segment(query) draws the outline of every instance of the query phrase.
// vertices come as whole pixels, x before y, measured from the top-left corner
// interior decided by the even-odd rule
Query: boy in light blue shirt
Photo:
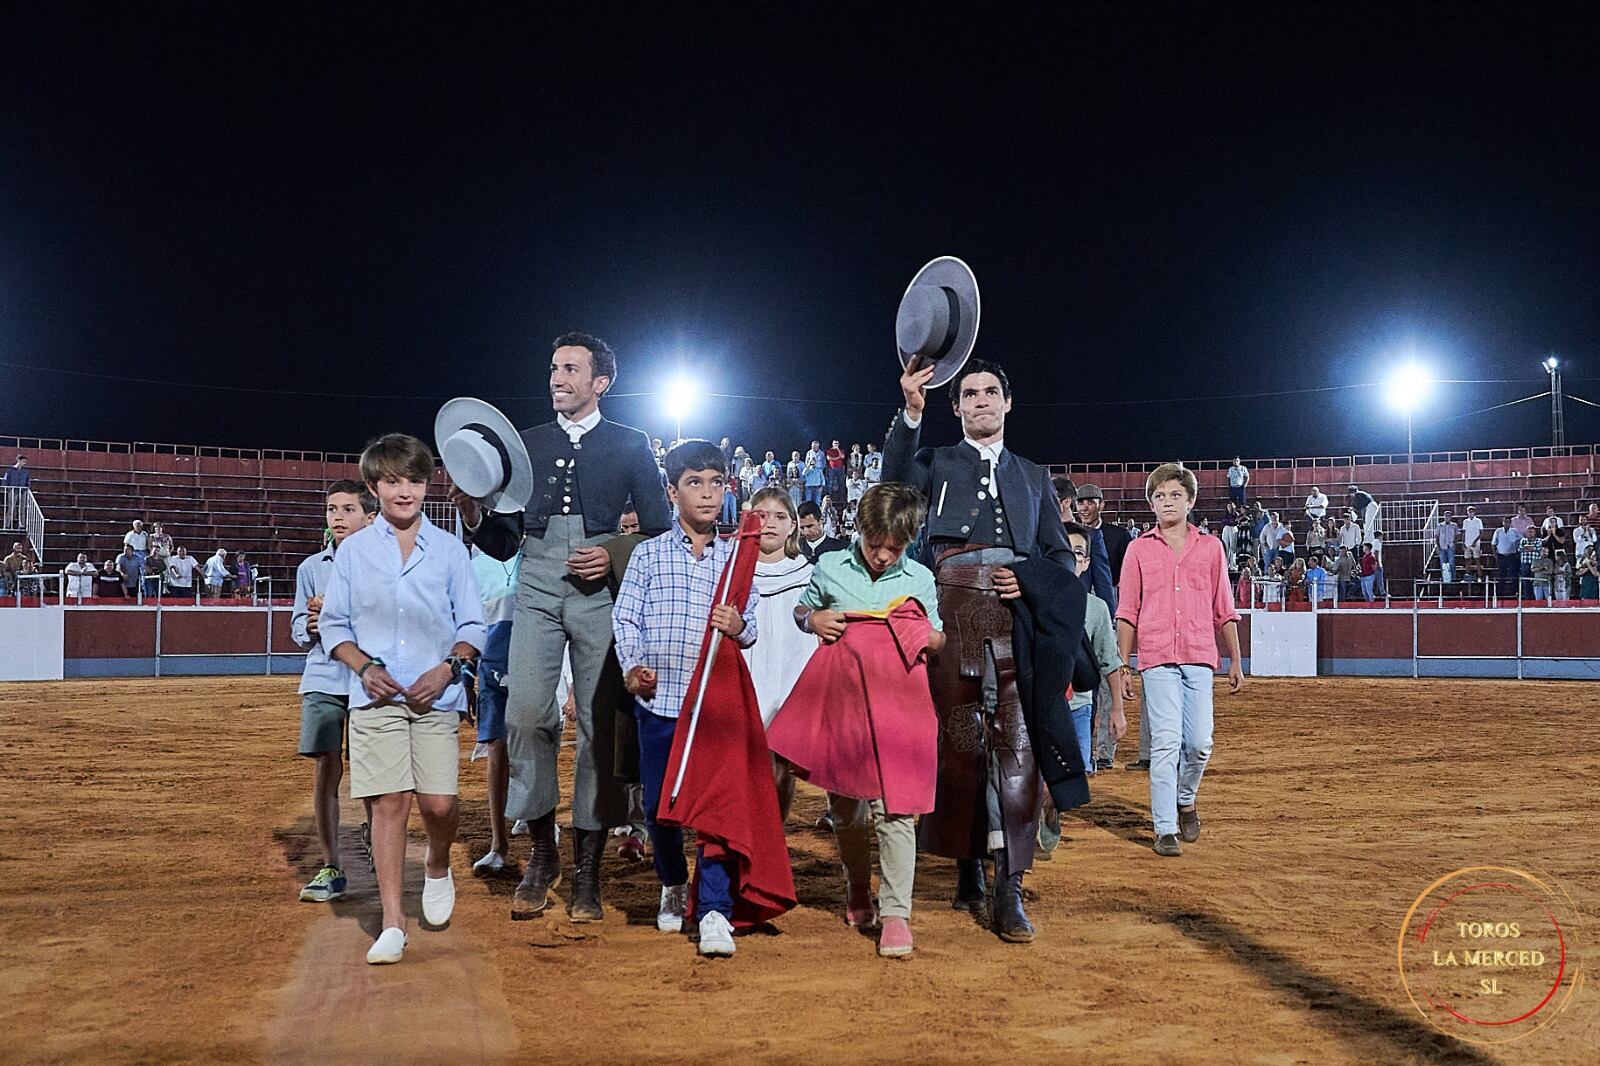
[[[339,822],[339,791],[343,773],[343,754],[348,703],[349,670],[331,659],[320,638],[320,616],[335,552],[346,537],[369,524],[377,509],[377,501],[358,481],[340,480],[328,486],[325,513],[332,540],[324,550],[305,559],[297,568],[295,601],[291,621],[291,636],[307,652],[299,690],[302,697],[299,754],[314,760],[314,818],[324,860],[322,868],[300,892],[300,901],[327,902],[341,897],[348,884],[341,866],[338,838]]]
[[[372,848],[383,913],[382,932],[366,956],[370,964],[395,963],[403,957],[406,941],[402,896],[407,823],[414,795],[428,836],[421,910],[426,923],[437,928],[448,923],[456,896],[448,860],[458,821],[459,717],[467,708],[466,684],[486,639],[482,601],[465,544],[428,520],[421,510],[434,469],[433,454],[422,441],[393,433],[369,445],[360,458],[362,478],[379,500],[380,513],[369,527],[349,536],[336,554],[321,617],[322,640],[333,658],[349,668],[351,795],[372,800]]]

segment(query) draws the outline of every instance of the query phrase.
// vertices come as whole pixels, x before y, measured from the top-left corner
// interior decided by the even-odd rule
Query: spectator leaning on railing
[[[80,600],[87,598],[93,598],[95,594],[94,585],[97,571],[85,553],[79,553],[75,561],[65,566],[66,584],[66,595],[69,599]]]
[[[0,563],[0,594],[9,595],[16,593],[18,589],[18,576],[27,571],[29,560],[22,542],[15,542],[10,553]]]
[[[131,543],[125,542],[123,552],[115,560],[116,570],[121,580],[125,596],[133,599],[138,595],[139,586],[143,576],[143,561]]]
[[[186,547],[180,546],[168,561],[166,575],[168,589],[175,595],[188,596],[192,594],[194,576],[197,566],[196,560],[188,554]]]
[[[227,560],[227,551],[220,547],[215,554],[205,563],[204,574],[208,594],[214,597],[221,596],[230,579],[230,575]]]

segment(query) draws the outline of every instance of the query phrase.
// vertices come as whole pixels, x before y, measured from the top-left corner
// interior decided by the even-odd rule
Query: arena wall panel
[[[236,608],[164,610],[162,616],[161,651],[163,655],[230,655],[263,654],[265,649],[267,620],[261,610]]]
[[[1409,662],[1412,651],[1412,619],[1410,613],[1371,610],[1348,613],[1323,612],[1319,620],[1319,659],[1379,659],[1404,658]]]
[[[1569,611],[1552,610],[1548,611],[1527,611],[1523,613],[1523,656],[1600,659],[1600,614],[1585,612],[1582,620],[1588,624],[1575,624]]]
[[[153,658],[156,654],[156,635],[155,612],[153,608],[128,607],[124,608],[68,608],[66,613],[64,632],[64,654],[66,659],[101,658]]]
[[[275,654],[284,654],[299,655],[303,653],[292,637],[291,632],[292,612],[287,610],[273,611],[272,622],[273,631],[271,651]]]
[[[1517,651],[1517,619],[1514,612],[1486,614],[1454,611],[1446,613],[1418,614],[1417,650],[1421,656],[1464,657],[1479,657],[1494,656],[1515,658]]]

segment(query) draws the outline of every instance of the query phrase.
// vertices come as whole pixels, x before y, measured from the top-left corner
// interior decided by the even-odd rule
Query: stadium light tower
[[[1559,360],[1555,353],[1551,353],[1540,363],[1550,376],[1551,386],[1552,447],[1559,448],[1564,447],[1564,416],[1562,400],[1562,390]]]
[[[674,444],[683,438],[683,421],[693,411],[697,398],[697,394],[691,382],[680,372],[667,386],[663,395],[663,405],[668,416],[674,419],[676,428]]]

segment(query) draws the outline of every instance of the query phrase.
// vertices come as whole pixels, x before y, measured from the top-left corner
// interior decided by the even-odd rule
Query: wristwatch
[[[452,655],[443,660],[451,667],[451,679],[453,683],[461,681],[464,675],[475,678],[475,660],[464,656]]]

